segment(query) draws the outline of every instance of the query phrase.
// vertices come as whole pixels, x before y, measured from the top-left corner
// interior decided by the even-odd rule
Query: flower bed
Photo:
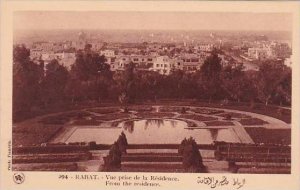
[[[210,121],[208,122],[203,122],[208,126],[233,126],[234,124],[232,122],[228,121]]]
[[[188,119],[190,119],[200,121],[210,121],[217,120],[217,118],[208,116],[204,116],[191,114],[183,114],[179,116],[179,118]]]
[[[185,112],[186,111],[190,109],[187,107],[174,107],[168,106],[170,107],[167,106],[163,106],[165,107],[160,107],[159,111],[162,112],[182,112],[184,108]]]
[[[132,106],[128,107],[129,112],[130,111],[143,112],[149,112],[153,111],[153,107],[151,106]]]
[[[224,113],[218,114],[218,116],[226,117],[228,114],[233,118],[251,118],[251,116],[245,114],[232,112],[228,112]]]
[[[120,111],[120,109],[116,108],[94,108],[90,109],[87,109],[87,111],[93,112],[101,114],[106,114],[115,113]]]
[[[168,117],[172,117],[175,115],[172,113],[163,113],[157,112],[159,113],[154,112],[156,113],[152,112],[145,112],[141,113],[137,113],[136,115],[137,117],[146,118],[157,118]]]
[[[245,127],[245,129],[250,136],[256,144],[257,143],[276,144],[281,144],[290,145],[291,143],[291,129],[268,129],[261,127]]]
[[[195,108],[191,110],[195,112],[195,113],[204,114],[212,115],[217,114],[224,113],[224,111],[222,110],[211,109],[201,108]]]
[[[241,119],[239,122],[243,125],[261,125],[268,124],[268,122],[262,120],[257,118],[244,118],[246,119]]]
[[[125,119],[130,117],[130,114],[124,113],[112,113],[114,114],[109,114],[98,116],[93,116],[93,119],[98,120],[108,121],[121,119]]]

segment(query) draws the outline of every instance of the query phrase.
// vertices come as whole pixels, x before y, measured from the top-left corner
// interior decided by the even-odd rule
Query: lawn
[[[243,125],[261,125],[268,124],[268,122],[262,120],[257,118],[244,118],[246,119],[241,119],[239,122]]]
[[[28,126],[21,126],[13,127],[13,145],[39,145],[43,143],[47,142],[52,138],[61,130],[63,126],[61,125],[52,125],[34,124],[36,125]]]
[[[45,117],[40,120],[39,122],[43,124],[56,125],[63,125],[70,121],[70,120],[74,118],[78,119],[92,115],[88,113],[83,111],[76,111],[74,112],[69,112],[52,116]]]
[[[261,127],[245,127],[245,129],[255,143],[264,143],[277,144],[281,144],[290,145],[291,143],[291,129],[268,129]]]

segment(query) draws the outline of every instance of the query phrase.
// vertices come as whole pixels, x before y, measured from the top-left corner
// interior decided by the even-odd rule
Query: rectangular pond
[[[198,144],[210,144],[214,141],[236,142],[240,142],[239,138],[233,130],[229,128],[221,129],[216,128],[186,129],[187,123],[183,121],[175,120],[158,120],[150,119],[152,120],[147,120],[129,121],[120,123],[118,127],[104,128],[81,127],[77,127],[71,135],[65,139],[65,142],[84,142],[95,141],[99,144],[111,144],[118,139],[118,137],[123,130],[127,138],[129,144],[178,144],[185,138],[193,137]]]

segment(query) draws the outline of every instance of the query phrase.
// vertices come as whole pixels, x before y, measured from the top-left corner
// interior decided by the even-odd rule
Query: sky
[[[292,15],[288,13],[223,13],[187,12],[97,12],[53,11],[23,11],[14,13],[14,29],[21,29],[36,30],[41,29],[45,30],[52,29],[105,29],[121,30],[123,29],[140,30],[257,30],[280,31],[292,31]]]

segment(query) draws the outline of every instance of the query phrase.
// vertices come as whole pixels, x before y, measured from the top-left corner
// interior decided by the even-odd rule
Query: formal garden
[[[270,146],[283,147],[282,159],[276,161],[275,165],[283,161],[286,165],[290,164],[291,128],[291,70],[280,63],[262,62],[258,71],[244,71],[242,65],[234,67],[230,66],[222,67],[218,53],[213,51],[198,71],[190,73],[175,69],[168,75],[161,75],[155,72],[138,70],[133,63],[128,64],[123,71],[112,72],[105,62],[105,58],[92,51],[89,46],[77,52],[76,60],[69,71],[55,59],[45,66],[43,61],[30,60],[30,50],[23,46],[15,46],[14,50],[13,81],[13,145],[14,153],[13,162],[16,170],[91,171],[108,171],[191,172],[238,172],[235,159],[245,163],[255,153],[248,146],[264,150],[259,162],[273,162],[268,151]],[[237,146],[236,152],[227,151],[233,146]],[[287,166],[282,173],[289,172]],[[275,172],[265,170],[261,173]],[[272,156],[280,153],[274,152]],[[222,159],[216,160],[221,155]]]
[[[183,106],[150,106],[137,105],[135,106],[128,106],[126,113],[121,107],[92,108],[88,108],[77,111],[72,111],[63,113],[47,115],[43,117],[39,117],[35,120],[29,120],[30,126],[27,126],[26,121],[20,123],[20,125],[13,128],[14,140],[14,144],[19,145],[37,145],[55,140],[55,137],[62,133],[65,133],[69,130],[76,128],[92,127],[97,128],[105,128],[110,127],[119,129],[122,123],[124,128],[130,124],[130,121],[149,120],[154,119],[182,121],[186,122],[186,128],[200,128],[204,129],[209,128],[233,128],[237,125],[243,127],[251,137],[255,138],[255,142],[268,142],[268,140],[257,140],[260,138],[269,138],[278,139],[278,144],[283,138],[287,142],[289,142],[290,136],[288,132],[290,128],[288,124],[275,118],[271,118],[275,123],[279,121],[282,125],[280,129],[272,129],[272,123],[268,120],[264,120],[265,116],[256,117],[256,115],[248,112],[238,111],[233,112],[226,109],[214,108]],[[272,135],[268,135],[269,132],[271,134],[276,133],[276,138]],[[277,130],[283,132],[272,132]],[[271,142],[276,142],[276,140],[272,140]]]

